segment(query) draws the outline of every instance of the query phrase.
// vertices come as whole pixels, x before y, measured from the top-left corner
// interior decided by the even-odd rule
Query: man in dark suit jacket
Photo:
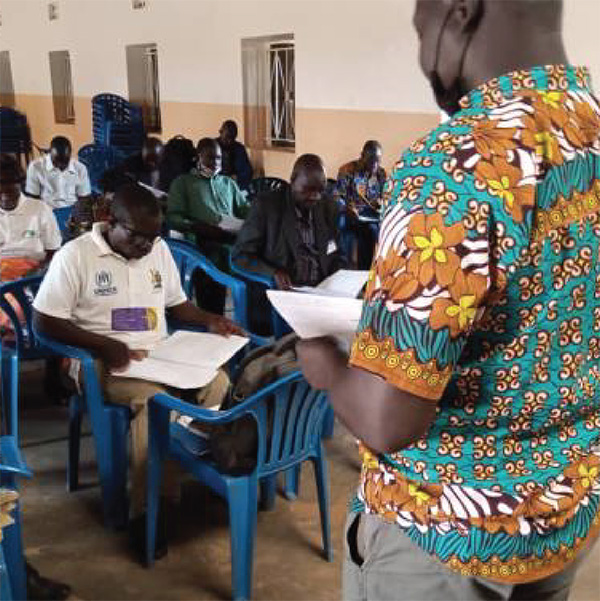
[[[303,285],[315,286],[328,276],[347,264],[341,249],[337,221],[338,208],[335,202],[325,194],[327,180],[322,160],[314,154],[306,154],[298,158],[292,172],[290,185],[282,190],[259,196],[253,204],[239,235],[233,251],[233,262],[244,270],[273,277],[276,287],[280,289]]]

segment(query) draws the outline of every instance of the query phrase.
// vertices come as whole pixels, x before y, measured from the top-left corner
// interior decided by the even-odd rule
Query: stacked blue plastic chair
[[[31,159],[32,147],[31,132],[25,115],[9,107],[0,107],[0,153],[13,153],[27,162]]]
[[[117,148],[106,146],[97,143],[85,145],[79,149],[78,156],[79,161],[86,166],[90,180],[92,191],[95,194],[101,194],[100,181],[105,171],[113,168],[120,164],[125,158],[125,154]]]
[[[66,206],[53,209],[53,213],[57,221],[58,226],[62,236],[63,236],[63,240],[65,239],[68,221],[72,211],[72,206]]]
[[[149,455],[148,466],[147,565],[153,565],[162,465],[167,458],[175,459],[191,474],[226,500],[229,505],[233,595],[234,599],[249,599],[251,595],[252,569],[257,521],[258,493],[259,483],[265,478],[273,480],[279,472],[293,469],[306,461],[312,461],[315,471],[325,557],[331,562],[333,556],[330,536],[329,493],[326,459],[321,434],[328,405],[324,393],[311,389],[299,373],[293,373],[269,385],[230,410],[215,412],[182,401],[168,395],[156,395],[149,403]],[[205,441],[178,423],[169,421],[172,410],[207,425],[226,425],[248,416],[256,422],[258,436],[257,464],[250,474],[235,476],[221,472],[208,456],[198,456],[205,445]],[[272,428],[269,428],[269,410],[272,416]]]
[[[32,474],[26,463],[20,448],[18,429],[19,385],[19,363],[21,359],[38,358],[43,354],[33,339],[31,332],[31,300],[42,278],[27,278],[18,282],[0,285],[0,309],[8,315],[14,331],[14,340],[10,342],[5,337],[0,343],[0,380],[1,384],[0,431],[0,487],[18,492],[18,478],[23,477],[31,478]],[[1,545],[5,574],[0,575],[0,580],[4,577],[4,581],[1,585],[1,599],[26,599],[26,577],[21,530],[21,511],[18,503],[12,514],[15,523],[3,529],[3,536]],[[13,304],[18,304],[24,314],[24,321],[19,319]],[[9,293],[12,297],[12,305],[8,299]]]
[[[106,526],[119,528],[127,523],[127,481],[128,465],[127,442],[131,416],[129,407],[105,402],[92,355],[85,350],[60,343],[35,332],[43,346],[57,354],[81,361],[83,380],[83,395],[76,394],[70,399],[69,443],[67,487],[70,492],[79,487],[79,469],[81,425],[85,402],[89,416],[96,452],[96,457],[103,499],[104,515]],[[204,270],[210,277],[231,288],[234,302],[234,319],[244,328],[245,312],[245,288],[243,283],[221,272],[196,250],[183,242],[167,240],[179,270],[181,280],[188,297],[191,290],[193,273],[198,269]],[[172,324],[176,329],[179,324]]]
[[[123,154],[127,155],[140,151],[145,134],[142,109],[140,106],[131,103],[118,95],[106,93],[94,96],[92,100],[92,114],[94,142],[100,145],[114,147],[120,150]]]

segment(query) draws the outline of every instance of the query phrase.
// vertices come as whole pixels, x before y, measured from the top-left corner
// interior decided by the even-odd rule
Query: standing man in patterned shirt
[[[600,105],[592,93],[587,69],[569,66],[561,36],[562,0],[418,0],[414,22],[420,38],[420,61],[449,120],[412,145],[394,168],[387,193],[385,212],[361,321],[349,360],[328,340],[303,341],[297,349],[305,375],[314,386],[328,390],[338,416],[361,441],[363,464],[360,488],[348,519],[344,599],[567,599],[576,570],[597,537],[600,526]]]

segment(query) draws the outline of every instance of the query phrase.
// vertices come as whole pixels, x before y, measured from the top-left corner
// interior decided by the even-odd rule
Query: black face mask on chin
[[[460,110],[460,100],[466,93],[462,75],[465,58],[478,22],[481,15],[480,13],[470,27],[461,56],[458,73],[448,88],[443,83],[438,71],[442,37],[452,13],[451,8],[446,15],[438,36],[434,69],[430,72],[429,77],[430,83],[438,106],[451,117]]]

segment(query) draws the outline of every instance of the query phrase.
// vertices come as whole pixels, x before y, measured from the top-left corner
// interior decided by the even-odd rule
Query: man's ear
[[[478,25],[484,12],[484,0],[450,0],[452,4],[452,15],[450,21],[455,29],[467,33],[471,33]]]

